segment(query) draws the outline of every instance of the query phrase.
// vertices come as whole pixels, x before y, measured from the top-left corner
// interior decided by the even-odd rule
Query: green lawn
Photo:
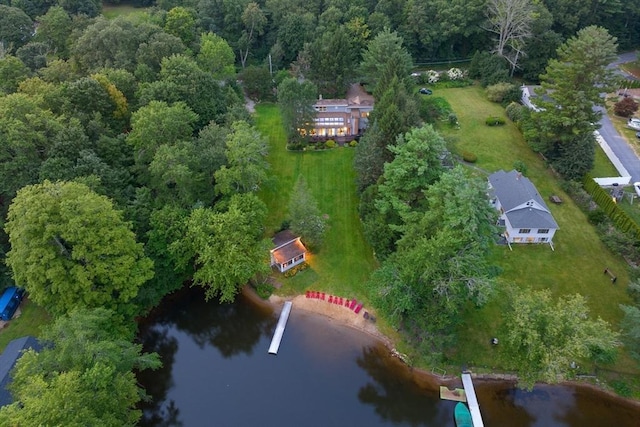
[[[148,8],[138,8],[131,5],[127,5],[125,4],[119,5],[103,4],[102,11],[102,15],[109,19],[113,19],[119,16],[125,16],[130,15],[141,14],[147,12]]]
[[[553,194],[559,195],[565,203],[549,206],[560,228],[554,239],[555,251],[547,245],[513,246],[513,251],[505,246],[495,246],[489,255],[492,262],[501,268],[497,298],[481,309],[471,307],[464,313],[455,350],[449,354],[451,364],[472,366],[477,370],[502,370],[499,351],[489,345],[490,338],[498,334],[506,301],[505,290],[511,286],[550,290],[557,296],[579,293],[587,297],[591,313],[611,322],[616,327],[622,316],[617,304],[631,302],[625,291],[629,279],[626,264],[607,250],[582,212],[560,188],[555,178],[539,156],[529,149],[517,128],[510,122],[501,127],[488,127],[483,123],[489,115],[504,116],[504,110],[498,105],[487,101],[481,88],[476,86],[468,88],[439,89],[437,94],[446,98],[458,116],[461,128],[453,129],[444,124],[441,129],[455,151],[468,150],[478,155],[476,169],[489,173],[500,169],[511,170],[516,160],[524,161],[528,170],[527,175],[537,187],[544,199]],[[330,218],[330,227],[322,250],[311,256],[311,268],[290,279],[278,279],[284,284],[281,293],[286,294],[300,293],[307,289],[317,289],[337,294],[366,297],[365,281],[376,265],[370,249],[364,240],[357,214],[357,198],[353,182],[354,172],[352,167],[353,149],[343,148],[321,152],[288,152],[285,148],[285,137],[275,105],[261,105],[257,107],[256,123],[260,131],[269,138],[271,150],[269,157],[272,168],[272,182],[260,194],[269,207],[270,214],[267,226],[269,233],[275,232],[286,217],[286,209],[291,189],[298,175],[303,175],[322,209]],[[617,371],[638,373],[637,364],[624,354],[613,368]],[[606,266],[617,274],[618,280],[614,286],[603,272]],[[398,343],[404,351],[404,343]],[[415,361],[421,358],[414,354]]]
[[[287,219],[287,208],[292,188],[298,176],[303,175],[322,212],[328,215],[329,227],[320,250],[310,255],[309,263],[311,267],[289,280],[277,273],[276,279],[284,285],[279,292],[283,294],[300,293],[307,289],[319,290],[347,297],[356,296],[366,300],[368,294],[364,285],[376,265],[371,248],[365,241],[357,210],[359,204],[355,186],[355,173],[353,167],[354,148],[344,147],[325,151],[291,152],[286,150],[286,138],[277,105],[257,105],[256,126],[269,140],[270,147],[269,160],[271,167],[270,181],[259,194],[270,210],[266,228],[270,236],[278,230],[283,221]]]
[[[41,326],[49,323],[50,319],[49,315],[41,308],[28,300],[25,300],[21,307],[21,316],[11,321],[4,329],[0,330],[0,352],[2,352],[8,343],[14,339],[22,337],[26,335],[38,336]]]
[[[617,304],[631,302],[625,291],[629,279],[625,262],[607,250],[582,212],[560,188],[557,181],[541,159],[529,149],[517,127],[508,121],[504,127],[489,127],[484,124],[485,118],[490,115],[504,116],[504,110],[497,104],[487,102],[482,88],[475,86],[470,88],[438,90],[438,95],[447,98],[457,116],[461,125],[459,130],[443,127],[442,132],[454,141],[454,149],[471,151],[479,157],[476,166],[490,172],[501,169],[510,170],[517,159],[525,162],[528,170],[527,174],[545,200],[552,194],[560,195],[564,202],[560,205],[548,204],[560,228],[554,238],[555,252],[548,245],[513,246],[512,252],[507,246],[495,246],[490,256],[492,261],[503,269],[500,279],[501,291],[510,286],[550,289],[556,296],[579,293],[587,297],[591,313],[613,323],[616,328],[622,316]],[[451,355],[454,362],[477,366],[494,367],[497,362],[495,350],[490,347],[488,340],[498,332],[505,298],[499,292],[499,298],[480,310],[470,309],[459,332],[459,341],[456,353]],[[614,286],[603,273],[605,266],[617,273],[618,281]],[[628,370],[633,364],[624,356],[617,366],[622,370]]]

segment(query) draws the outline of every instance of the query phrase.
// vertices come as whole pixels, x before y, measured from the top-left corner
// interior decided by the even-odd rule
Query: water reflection
[[[267,355],[267,349],[279,314],[242,297],[235,304],[206,303],[200,289],[186,289],[170,297],[141,324],[139,336],[145,351],[158,351],[165,366],[157,371],[140,373],[139,380],[153,399],[141,405],[144,415],[140,426],[275,426],[290,425],[313,426],[421,426],[454,427],[453,415],[454,402],[439,400],[438,382],[429,376],[416,375],[372,338],[318,316],[293,310],[278,355]],[[531,393],[516,389],[508,383],[480,381],[475,386],[485,425],[517,427],[593,427],[614,424],[618,426],[638,426],[639,408],[598,392],[572,387],[536,387]]]
[[[398,424],[438,426],[454,426],[452,415],[455,402],[440,401],[438,393],[434,387],[421,387],[412,380],[410,371],[396,359],[391,358],[377,348],[370,347],[362,349],[362,356],[357,359],[357,364],[365,370],[373,382],[369,382],[359,390],[358,396],[361,402],[368,405],[373,405],[377,414],[384,420]]]

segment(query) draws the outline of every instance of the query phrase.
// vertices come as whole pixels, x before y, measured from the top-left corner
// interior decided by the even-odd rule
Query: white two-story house
[[[499,225],[505,227],[504,236],[508,243],[545,243],[553,245],[552,239],[559,227],[546,204],[531,181],[516,170],[508,172],[501,170],[489,176],[489,196],[491,204],[500,212]]]

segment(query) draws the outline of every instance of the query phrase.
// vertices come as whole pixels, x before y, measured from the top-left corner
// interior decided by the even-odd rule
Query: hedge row
[[[583,182],[585,190],[590,194],[593,199],[608,216],[616,227],[621,231],[635,234],[638,239],[640,239],[640,225],[635,222],[626,212],[619,207],[610,194],[596,183],[591,176],[587,174]]]

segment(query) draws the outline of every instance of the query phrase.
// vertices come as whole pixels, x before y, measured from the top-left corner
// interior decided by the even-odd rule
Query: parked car
[[[637,131],[640,131],[640,119],[638,118],[630,118],[628,121],[627,126]]]
[[[640,139],[640,132],[637,132],[636,135],[636,137]]]
[[[418,91],[422,94],[427,95],[431,95],[433,93],[431,89],[426,88],[422,88]],[[639,129],[640,131],[640,127],[639,125]]]
[[[635,191],[639,198],[640,196],[640,182],[635,182],[633,185]]]

